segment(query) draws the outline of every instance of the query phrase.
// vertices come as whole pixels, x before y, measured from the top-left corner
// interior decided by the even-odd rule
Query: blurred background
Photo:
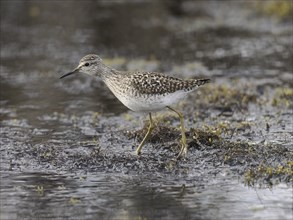
[[[266,189],[258,192],[243,185],[243,176],[250,167],[256,167],[266,161],[274,167],[286,165],[292,158],[292,20],[293,4],[291,0],[223,0],[136,0],[36,1],[1,0],[0,100],[1,140],[1,219],[69,218],[74,219],[226,219],[292,219],[292,188],[284,184],[272,191]],[[188,160],[175,171],[171,171],[155,160],[127,162],[125,158],[132,154],[136,141],[125,136],[125,130],[135,130],[142,126],[137,115],[131,112],[116,99],[102,82],[85,75],[80,74],[60,80],[59,77],[75,68],[82,57],[90,53],[98,54],[106,64],[120,70],[142,70],[162,72],[168,75],[184,78],[206,77],[212,79],[212,83],[190,96],[181,106],[186,118],[187,128],[204,126],[230,140],[263,146],[270,142],[290,153],[277,156],[270,152],[250,163],[234,162],[228,156],[224,157],[229,166],[224,166],[222,161],[208,153],[201,157]],[[185,177],[182,173],[187,166],[191,169]],[[147,153],[161,150],[148,147]],[[289,176],[284,170],[281,182]],[[172,126],[178,126],[178,121],[171,119]],[[154,176],[143,179],[140,174]],[[100,157],[99,149],[106,154]],[[155,172],[147,166],[154,166]],[[234,136],[235,128],[239,133]],[[231,164],[240,166],[231,168]],[[104,173],[115,173],[109,176]]]

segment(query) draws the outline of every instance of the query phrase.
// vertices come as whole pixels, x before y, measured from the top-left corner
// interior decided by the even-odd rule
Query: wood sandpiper
[[[178,158],[187,153],[187,148],[186,139],[183,116],[181,112],[180,112],[170,107],[183,99],[186,95],[194,90],[198,87],[210,81],[210,79],[191,79],[185,80],[169,76],[154,72],[134,71],[118,71],[104,64],[99,56],[94,54],[89,54],[81,59],[78,66],[73,71],[62,76],[59,78],[63,78],[72,74],[80,72],[85,73],[92,76],[101,78],[112,92],[125,106],[134,111],[139,112],[148,112],[150,123],[146,134],[136,151],[139,156],[140,152],[145,143],[149,138],[154,126],[151,113],[157,111],[167,108],[174,112],[179,116],[181,129],[181,146],[180,151],[177,157]]]

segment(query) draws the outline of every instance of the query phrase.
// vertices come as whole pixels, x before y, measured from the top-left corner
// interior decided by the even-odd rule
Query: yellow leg
[[[152,119],[151,113],[149,113],[149,116],[150,122],[148,130],[145,136],[142,141],[138,147],[136,151],[136,154],[139,155],[141,154],[141,150],[147,140],[148,140],[151,133],[154,128],[154,125]]]
[[[177,157],[178,158],[179,158],[183,155],[181,154],[187,154],[187,149],[186,138],[184,125],[184,121],[183,114],[180,112],[179,112],[168,106],[167,107],[167,108],[176,113],[179,117],[180,121],[181,133],[182,137],[181,142],[182,145],[179,153]]]

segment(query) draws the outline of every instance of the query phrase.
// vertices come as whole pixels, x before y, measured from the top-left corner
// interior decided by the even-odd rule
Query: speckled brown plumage
[[[135,72],[130,74],[129,75],[128,77],[131,82],[131,86],[141,93],[142,94],[158,94],[173,93],[177,91],[182,90],[187,92],[210,81],[209,79],[194,79],[184,80],[154,72]]]

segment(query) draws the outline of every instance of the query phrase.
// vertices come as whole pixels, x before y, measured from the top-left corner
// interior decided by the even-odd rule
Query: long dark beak
[[[61,76],[60,79],[64,78],[68,76],[78,72],[78,69],[77,69],[73,70],[73,71],[68,73]]]

